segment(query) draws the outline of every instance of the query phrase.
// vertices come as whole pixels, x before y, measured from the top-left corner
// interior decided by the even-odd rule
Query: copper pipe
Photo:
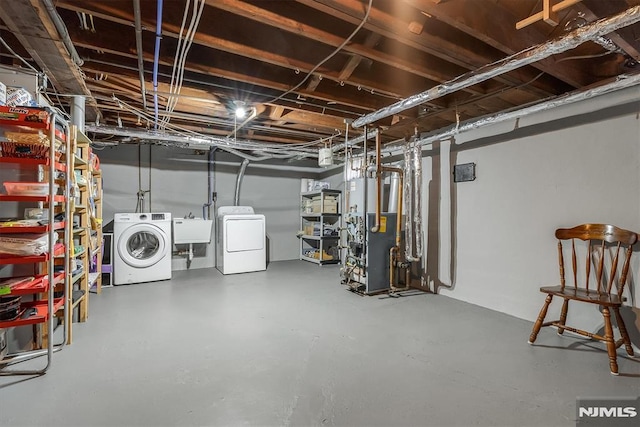
[[[396,246],[400,247],[401,241],[401,228],[403,190],[404,172],[402,168],[386,166],[383,166],[381,160],[381,132],[378,128],[376,135],[376,200],[375,223],[371,230],[374,233],[379,232],[381,220],[382,176],[382,172],[393,172],[398,173],[399,177],[398,184],[398,208],[396,224]]]
[[[399,249],[399,247],[398,246],[394,246],[390,248],[389,255],[389,286],[392,292],[396,289],[396,288],[394,284],[395,280],[395,263],[396,255]]]
[[[381,209],[382,187],[382,181],[381,183],[382,175],[381,152],[381,133],[379,128],[376,134],[376,198],[375,221],[375,226],[370,230],[374,233],[378,233],[380,229],[381,217]]]

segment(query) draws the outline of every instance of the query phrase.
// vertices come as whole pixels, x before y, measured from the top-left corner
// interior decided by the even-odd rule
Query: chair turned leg
[[[559,323],[563,326],[566,324],[566,321],[568,309],[569,300],[565,298],[562,306]],[[559,326],[558,329],[557,334],[562,335],[565,330],[563,327]]]
[[[617,324],[623,339],[624,344],[628,355],[633,357],[634,353],[628,333],[622,317],[617,306],[613,308],[616,319]]]
[[[606,345],[609,358],[610,370],[612,375],[618,375],[618,368],[617,361],[616,348],[615,343],[613,337],[613,331],[611,321],[609,307],[603,307],[602,313],[604,318],[605,338]]]
[[[529,344],[533,344],[537,338],[537,336],[541,328],[547,313],[548,306],[549,306],[552,300],[552,295],[548,294],[543,305],[543,306],[535,323],[528,342]]]

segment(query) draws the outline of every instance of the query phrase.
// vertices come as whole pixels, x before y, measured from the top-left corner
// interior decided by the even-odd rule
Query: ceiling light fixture
[[[245,101],[234,101],[235,107],[235,117],[239,119],[243,119],[246,115]]]

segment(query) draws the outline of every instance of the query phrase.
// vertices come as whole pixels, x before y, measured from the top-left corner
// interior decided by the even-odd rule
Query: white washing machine
[[[266,270],[266,228],[265,215],[255,214],[252,207],[244,206],[225,206],[218,209],[217,218],[216,267],[222,274],[231,274]]]
[[[113,244],[114,251],[113,270],[114,285],[129,284],[171,279],[171,213],[116,213],[114,217]]]

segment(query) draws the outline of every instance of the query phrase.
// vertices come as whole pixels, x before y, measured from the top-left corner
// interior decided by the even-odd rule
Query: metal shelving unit
[[[340,262],[338,247],[340,240],[339,234],[341,217],[340,210],[340,190],[323,189],[318,191],[301,193],[301,210],[300,229],[302,233],[300,237],[300,259],[321,265],[328,264],[335,264]]]
[[[4,367],[45,355],[47,364],[41,369],[28,370],[2,369],[0,375],[33,375],[44,374],[51,365],[53,353],[65,345],[67,333],[69,279],[66,272],[56,272],[56,258],[63,257],[66,267],[69,256],[67,248],[70,241],[70,206],[68,200],[70,163],[68,159],[64,163],[56,160],[61,153],[69,153],[70,137],[68,124],[51,110],[40,108],[20,108],[0,107],[0,130],[22,135],[46,138],[49,145],[44,158],[23,157],[22,151],[10,152],[3,147],[3,155],[0,160],[3,165],[13,164],[18,170],[31,169],[39,182],[49,182],[47,195],[31,196],[1,195],[0,202],[18,203],[37,206],[49,210],[46,223],[24,226],[20,223],[1,223],[0,234],[10,236],[19,233],[48,235],[47,251],[40,255],[19,255],[7,254],[0,256],[0,265],[19,264],[24,265],[33,264],[34,275],[24,279],[0,286],[0,295],[21,297],[16,318],[0,321],[0,329],[15,328],[34,325],[33,347],[5,356],[0,362],[0,366]],[[64,316],[63,341],[56,346],[53,342],[54,325],[57,321],[55,315],[61,312]],[[29,143],[18,141],[16,147],[30,148]],[[57,214],[64,214],[65,221],[55,221]],[[59,183],[63,194],[56,194]],[[56,178],[57,173],[63,173],[65,178]],[[59,243],[58,232],[61,238]]]

